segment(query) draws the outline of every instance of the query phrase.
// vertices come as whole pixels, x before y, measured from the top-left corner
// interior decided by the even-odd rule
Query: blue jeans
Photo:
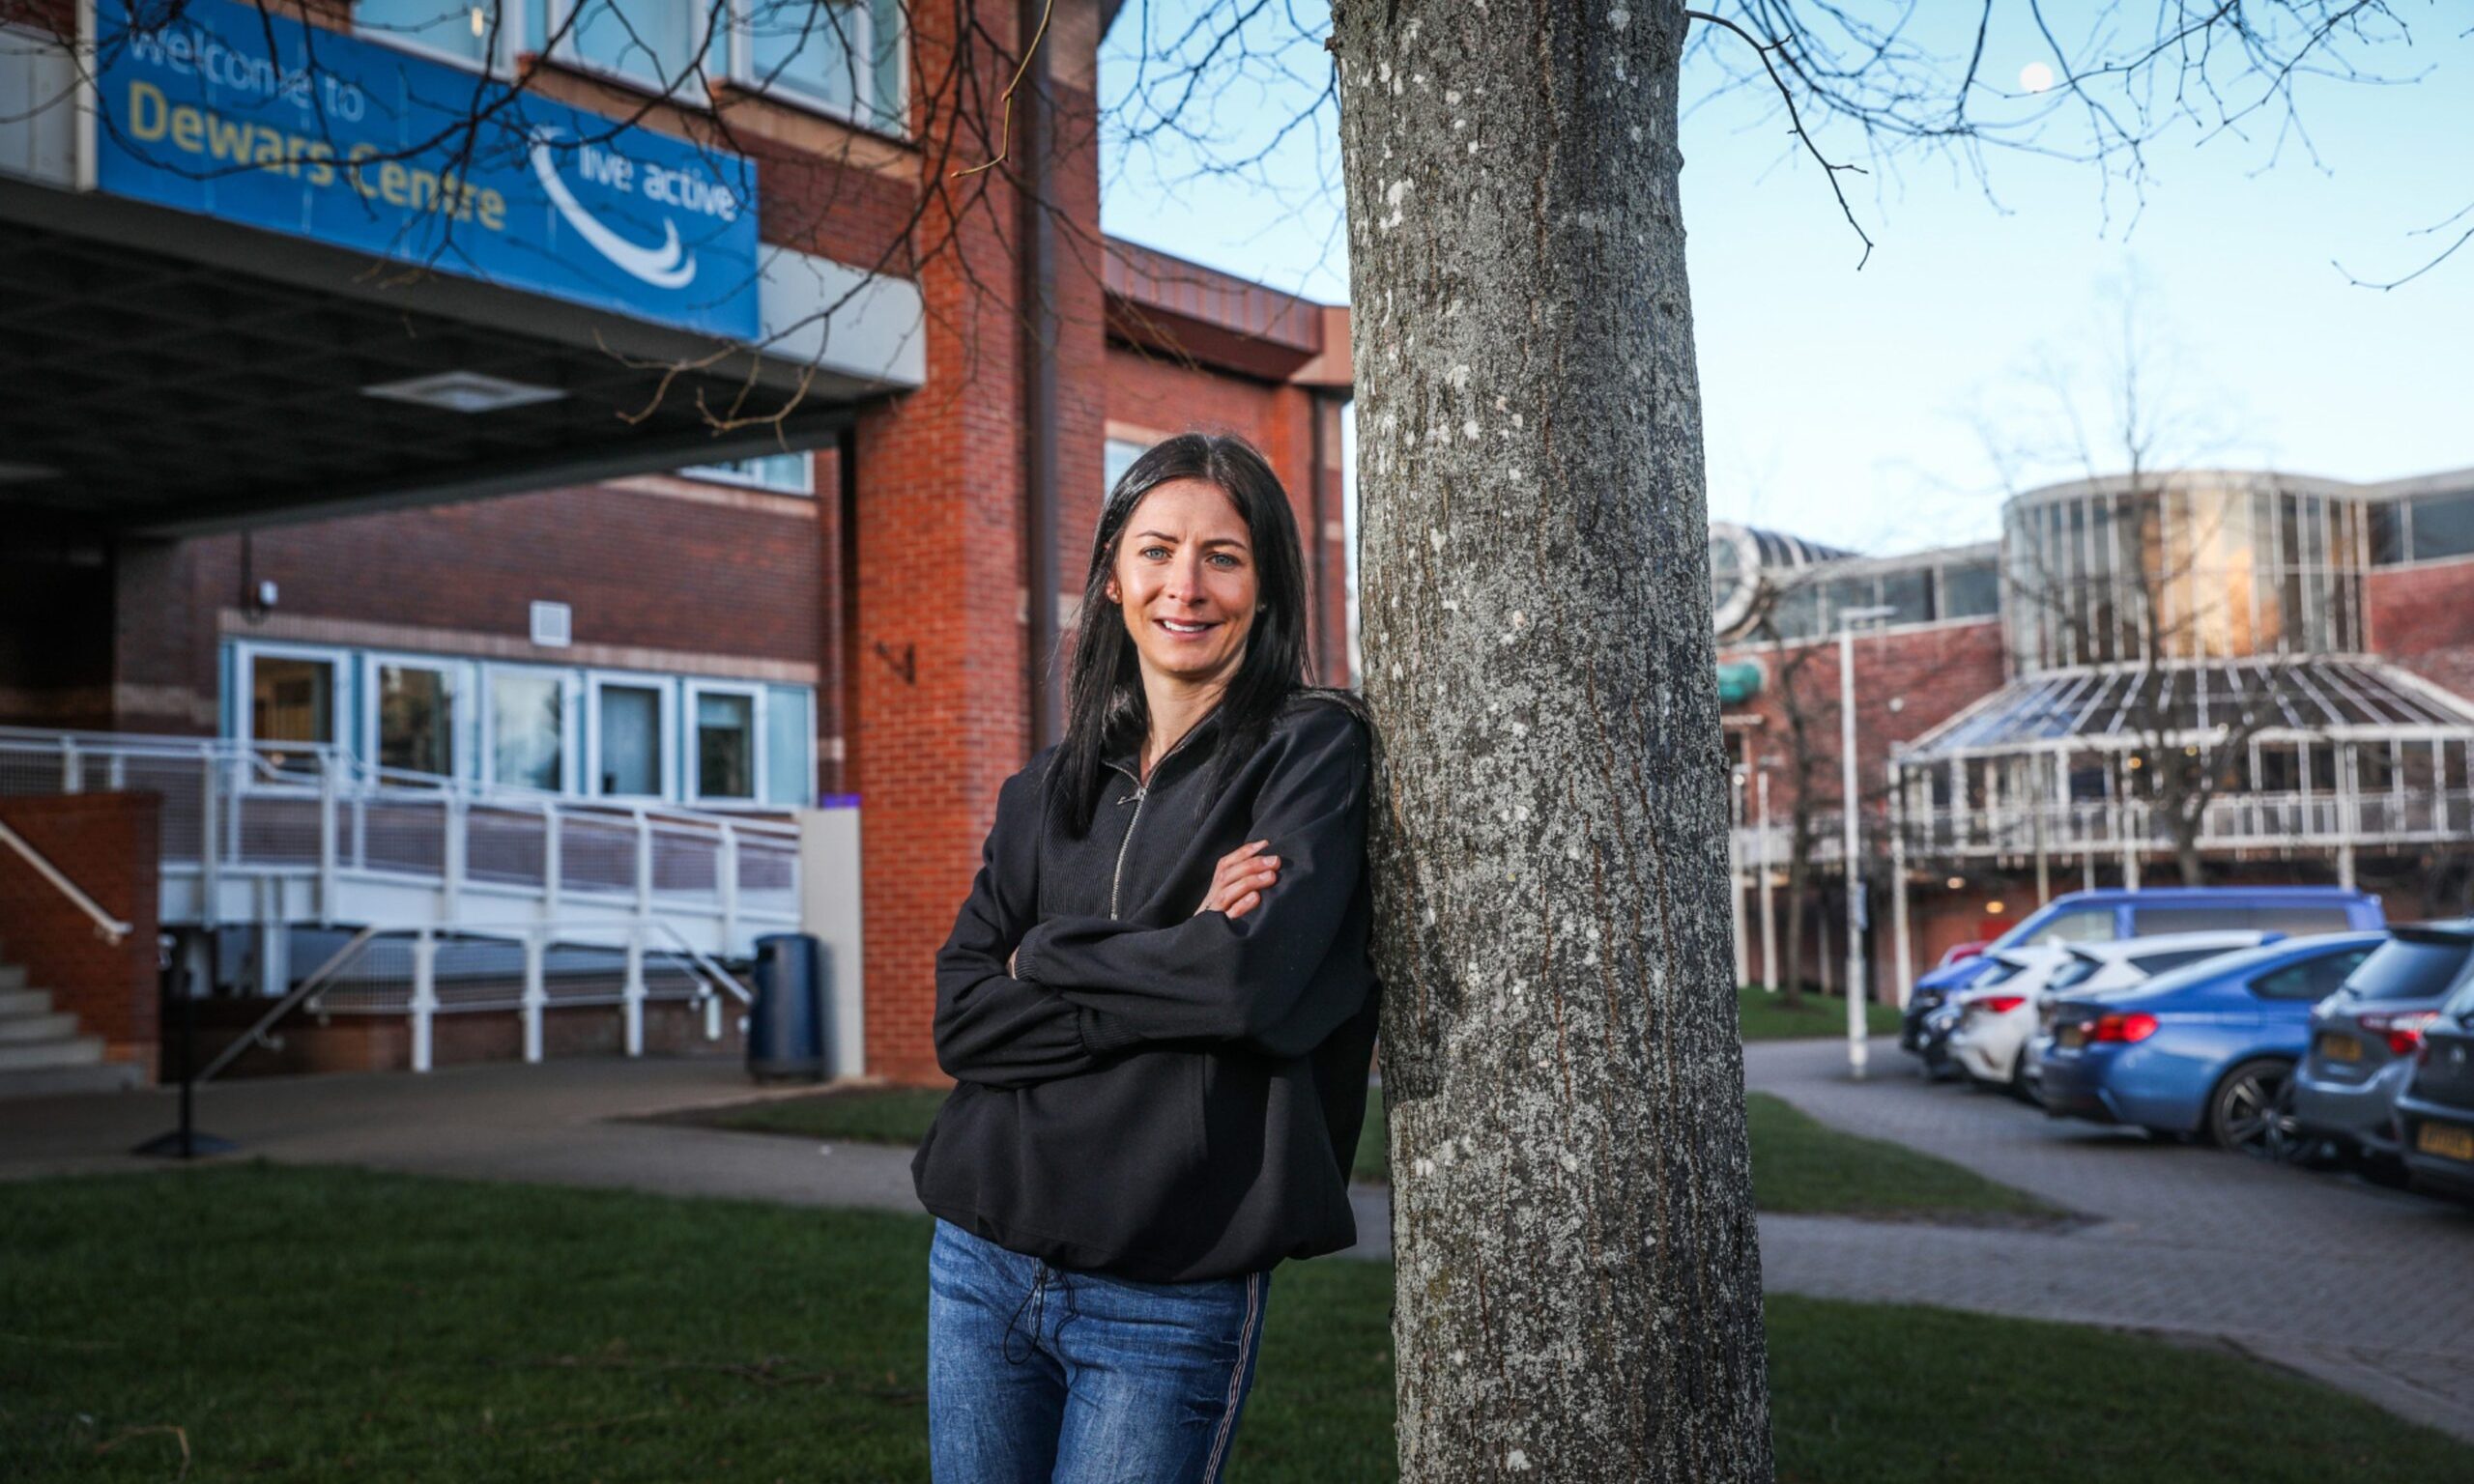
[[[1224,1468],[1258,1350],[1269,1271],[1194,1283],[1160,1284],[1061,1270],[1005,1249],[940,1219],[931,1247],[928,1405],[933,1471],[936,1484],[1217,1484]]]

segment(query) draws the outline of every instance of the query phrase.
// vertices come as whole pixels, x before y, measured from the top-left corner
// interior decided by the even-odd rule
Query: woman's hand
[[[1220,860],[1205,899],[1196,909],[1196,914],[1217,909],[1232,919],[1240,918],[1260,902],[1262,893],[1277,881],[1280,860],[1276,856],[1256,854],[1267,846],[1268,841],[1257,841],[1237,847]]]

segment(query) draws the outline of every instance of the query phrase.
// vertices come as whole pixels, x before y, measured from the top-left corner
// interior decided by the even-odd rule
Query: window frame
[[[909,138],[909,106],[910,39],[907,24],[897,24],[890,62],[894,75],[903,80],[901,95],[880,108],[876,94],[877,15],[875,0],[854,0],[849,8],[865,36],[854,40],[854,54],[868,61],[868,66],[852,68],[853,97],[848,105],[816,95],[784,78],[767,81],[760,77],[752,59],[751,0],[727,0],[728,35],[723,73],[731,83],[751,95],[894,138]],[[894,6],[898,19],[907,14],[900,6]]]
[[[766,730],[768,699],[762,682],[698,678],[685,681],[678,782],[680,800],[689,805],[718,805],[751,809],[765,805],[766,765],[768,760]],[[707,695],[731,696],[749,699],[750,759],[750,792],[743,796],[704,794],[701,777],[701,722],[698,714],[700,699]]]
[[[675,82],[658,75],[637,74],[585,56],[578,50],[576,30],[567,19],[579,6],[593,4],[596,0],[543,0],[547,38],[559,39],[550,59],[563,68],[607,80],[666,101],[700,107],[710,106],[710,88],[699,85],[711,74],[705,66],[712,53],[711,7],[693,0],[666,0],[671,4],[685,5],[689,12],[690,56],[700,64]]]
[[[475,4],[485,3],[495,8],[499,15],[496,54],[476,58],[449,51],[397,30],[363,25],[360,18],[361,0],[350,0],[351,35],[356,39],[496,79],[513,73],[516,59],[526,50],[525,25],[530,7],[521,0],[467,0]]]
[[[645,671],[588,670],[584,687],[587,705],[585,762],[582,797],[640,804],[663,804],[678,798],[679,751],[676,728],[678,683],[676,678]],[[662,753],[657,760],[655,791],[649,794],[605,792],[602,787],[603,717],[602,695],[610,687],[653,691],[658,699],[654,734]]]
[[[249,750],[326,746],[345,756],[357,758],[360,755],[351,726],[354,714],[354,693],[358,686],[358,669],[351,649],[333,646],[249,640],[232,641],[233,671],[233,700],[229,737]],[[324,743],[261,738],[255,735],[253,709],[256,663],[265,658],[325,663],[330,672],[329,723],[331,735]]]
[[[582,794],[582,701],[584,691],[581,673],[573,668],[527,664],[489,663],[479,666],[476,712],[477,734],[475,779],[496,788],[537,788],[533,784],[503,780],[498,773],[498,722],[493,686],[500,675],[543,676],[558,682],[561,705],[558,785],[544,791],[564,797]]]
[[[433,671],[449,675],[448,770],[445,773],[419,775],[456,782],[471,778],[474,723],[470,705],[456,706],[457,696],[472,696],[476,666],[470,659],[393,650],[355,649],[359,682],[355,720],[358,736],[366,746],[353,749],[373,770],[383,766],[380,732],[381,669],[388,668]]]
[[[767,481],[760,477],[742,474],[722,465],[694,465],[683,467],[675,471],[677,476],[703,482],[789,496],[813,499],[816,494],[815,449],[808,449],[751,456],[756,458],[791,457],[799,458],[802,476],[799,484],[795,489]]]

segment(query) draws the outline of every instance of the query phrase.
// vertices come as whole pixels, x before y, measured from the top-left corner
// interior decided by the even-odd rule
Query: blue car
[[[2057,997],[2049,1030],[2036,1041],[2046,1112],[2175,1134],[2203,1133],[2221,1146],[2277,1159],[2296,1159],[2305,1152],[2292,1116],[2287,1084],[2294,1066],[2309,1048],[2314,1005],[2334,992],[2386,937],[2380,932],[2347,932],[2293,939],[2213,957],[2115,992]]]
[[[1900,1046],[1925,1059],[1928,1073],[1938,1067],[1930,1017],[1961,991],[1986,983],[1999,968],[1996,956],[2007,949],[2035,944],[2071,944],[2220,929],[2257,929],[2293,936],[2382,928],[2386,921],[2378,899],[2358,891],[2333,887],[2228,886],[2192,888],[2102,889],[2059,896],[2001,934],[1980,956],[1929,972],[1916,980],[1903,1017]]]

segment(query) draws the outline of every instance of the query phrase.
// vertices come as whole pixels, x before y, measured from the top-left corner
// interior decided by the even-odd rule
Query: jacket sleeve
[[[935,962],[936,997],[933,1035],[939,1067],[956,1079],[1010,1089],[1091,1070],[1100,1059],[1080,1034],[1079,1009],[1051,992],[1009,975],[1006,959],[1033,921],[1037,899],[1038,823],[1043,803],[1040,781],[1027,769],[1000,786],[996,818],[983,847],[983,865]]]
[[[1361,995],[1313,997],[1307,992],[1352,908],[1364,871],[1369,745],[1362,724],[1338,707],[1317,703],[1284,738],[1276,732],[1272,745],[1284,749],[1260,788],[1248,839],[1263,839],[1280,861],[1280,876],[1253,910],[1233,921],[1222,911],[1200,912],[1170,928],[1151,928],[1092,916],[1048,918],[1021,940],[1016,971],[1081,1008],[1080,1033],[1085,1045],[1099,1054],[1148,1041],[1238,1042],[1282,1057],[1309,1052],[1359,1010]]]

